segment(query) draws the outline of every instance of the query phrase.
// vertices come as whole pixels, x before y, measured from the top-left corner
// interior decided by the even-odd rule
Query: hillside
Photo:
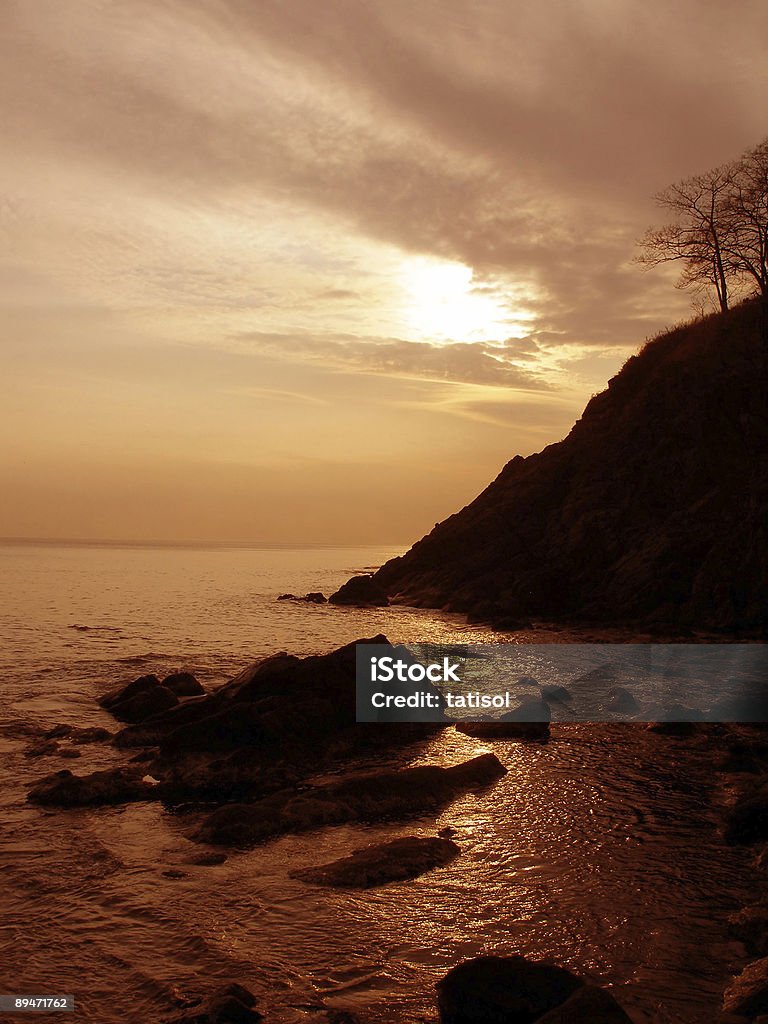
[[[643,624],[660,628],[765,632],[768,616],[768,367],[764,310],[757,301],[673,330],[652,341],[611,380],[606,390],[592,399],[566,438],[527,458],[516,456],[472,503],[442,523],[404,555],[385,564],[374,578],[395,601],[456,611],[503,626],[523,618],[611,625]]]

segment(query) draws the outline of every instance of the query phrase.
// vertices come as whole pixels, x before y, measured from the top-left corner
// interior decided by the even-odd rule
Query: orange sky
[[[648,335],[686,314],[687,303],[666,271],[644,273],[631,264],[635,240],[656,217],[651,196],[669,182],[731,158],[766,135],[768,7],[747,0],[732,17],[723,5],[692,2],[461,0],[121,0],[4,0],[0,48],[4,123],[0,170],[0,342],[3,364],[0,398],[0,536],[333,543],[408,543],[472,498],[515,453],[528,454],[563,436],[586,401]]]

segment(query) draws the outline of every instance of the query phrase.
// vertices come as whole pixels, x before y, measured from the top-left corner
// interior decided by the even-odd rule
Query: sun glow
[[[506,307],[503,300],[493,288],[475,283],[472,269],[464,264],[419,257],[407,260],[402,269],[406,294],[405,316],[411,329],[422,338],[430,340],[481,341],[499,340],[519,334],[519,317]]]

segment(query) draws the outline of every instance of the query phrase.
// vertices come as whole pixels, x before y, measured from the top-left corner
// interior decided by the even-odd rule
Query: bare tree
[[[729,202],[729,218],[732,228],[728,241],[726,261],[731,273],[755,287],[764,296],[768,296],[768,138],[756,147],[746,152],[736,166]]]
[[[729,307],[731,279],[739,273],[731,259],[735,248],[732,195],[736,164],[726,164],[711,171],[685,179],[666,188],[655,197],[657,204],[673,214],[674,220],[660,228],[648,230],[639,243],[642,250],[637,260],[648,267],[673,262],[685,264],[677,287],[714,287],[720,309],[725,312]]]

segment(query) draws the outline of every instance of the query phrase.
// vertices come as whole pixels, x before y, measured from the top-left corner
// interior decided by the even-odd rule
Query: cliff
[[[566,438],[527,458],[516,456],[472,503],[440,524],[407,553],[383,566],[373,579],[395,601],[462,612],[502,626],[523,618],[611,625],[642,624],[664,628],[764,633],[768,622],[768,366],[765,308],[755,301],[662,334],[629,360],[604,391],[592,399]]]

